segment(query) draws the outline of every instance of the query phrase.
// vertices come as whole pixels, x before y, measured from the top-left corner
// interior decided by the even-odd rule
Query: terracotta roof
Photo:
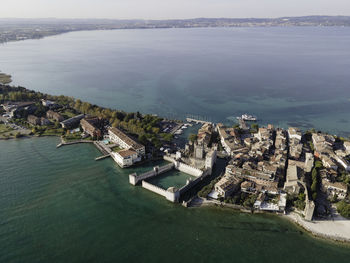
[[[133,150],[129,150],[125,149],[127,150],[122,150],[118,152],[118,154],[125,158],[126,157],[133,156],[131,155],[137,154],[137,152]]]

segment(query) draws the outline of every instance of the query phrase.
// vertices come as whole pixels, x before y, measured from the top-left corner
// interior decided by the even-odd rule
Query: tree
[[[161,135],[165,141],[170,142],[172,141],[173,137],[173,135],[169,133],[162,133]]]
[[[146,136],[143,134],[144,135],[139,135],[138,139],[141,144],[146,145],[148,141]]]
[[[193,142],[197,140],[197,134],[190,134],[188,139]]]
[[[251,129],[257,132],[259,129],[259,125],[257,123],[253,123],[252,125],[251,123]]]
[[[346,203],[343,199],[342,201],[338,202],[336,206],[337,206],[337,211],[343,216],[347,218],[350,218],[350,204]]]

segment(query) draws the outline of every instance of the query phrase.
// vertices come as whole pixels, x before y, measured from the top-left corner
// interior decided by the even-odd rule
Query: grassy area
[[[82,133],[78,132],[77,133],[65,135],[64,138],[67,142],[68,141],[81,140],[82,139],[81,134]]]
[[[0,84],[1,84],[5,85],[10,83],[12,82],[11,75],[3,74],[5,73],[0,73]]]
[[[4,124],[0,124],[0,138],[4,138],[8,137],[8,136],[10,132],[14,131],[15,130],[10,127]]]
[[[114,148],[113,146],[112,151],[117,152],[118,152],[123,149],[118,146],[115,147]]]
[[[40,134],[43,136],[62,136],[60,135],[64,134],[64,130],[61,128],[56,128],[58,129],[53,128],[51,129],[50,128],[46,129],[43,133]]]
[[[59,113],[66,119],[72,118],[73,117],[77,115],[77,114],[70,110],[66,110]]]

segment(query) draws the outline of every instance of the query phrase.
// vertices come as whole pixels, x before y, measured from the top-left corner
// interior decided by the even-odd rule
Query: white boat
[[[247,114],[243,114],[241,117],[237,117],[238,120],[251,121],[256,121],[257,119],[257,117],[252,115]]]

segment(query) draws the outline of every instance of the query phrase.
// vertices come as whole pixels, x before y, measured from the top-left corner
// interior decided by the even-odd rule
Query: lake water
[[[111,159],[95,162],[94,158],[101,155],[93,145],[81,145],[67,146],[56,149],[59,138],[34,138],[0,142],[0,262],[12,263],[51,262],[287,262],[349,262],[350,248],[315,239],[288,222],[272,215],[251,215],[218,208],[185,208],[178,204],[172,204],[163,198],[140,187],[134,187],[128,183],[128,173],[143,171],[151,167],[120,169]]]
[[[245,112],[258,115],[262,124],[271,123],[284,127],[291,125],[306,128],[313,127],[334,133],[345,135],[350,135],[350,124],[348,116],[350,108],[350,28],[326,27],[293,27],[277,28],[222,28],[131,30],[75,32],[41,39],[4,44],[0,46],[0,70],[14,75],[14,83],[32,89],[49,93],[69,95],[101,105],[129,111],[140,111],[144,113],[153,113],[174,118],[183,118],[188,114],[196,115],[216,122],[221,121],[233,124],[232,119]]]
[[[36,40],[9,43],[0,46],[0,69],[13,75],[15,84],[47,93],[68,95],[101,105],[129,111],[157,114],[174,118],[183,118],[187,114],[197,115],[210,120],[231,123],[233,117],[246,112],[258,115],[263,123],[271,122],[279,126],[294,125],[306,128],[314,127],[349,136],[350,126],[348,119],[349,109],[350,28],[216,28],[204,29],[126,30],[77,32]],[[185,208],[139,187],[134,187],[128,183],[128,173],[147,171],[158,162],[145,167],[121,169],[111,160],[93,161],[100,153],[91,145],[77,145],[56,149],[57,137],[0,141],[0,262],[254,262],[349,262],[350,248],[312,238],[290,223],[275,216],[244,214],[217,208]],[[159,183],[165,187],[170,183],[181,184],[186,178],[180,175],[169,180],[161,177]],[[190,127],[186,134],[196,127]]]

